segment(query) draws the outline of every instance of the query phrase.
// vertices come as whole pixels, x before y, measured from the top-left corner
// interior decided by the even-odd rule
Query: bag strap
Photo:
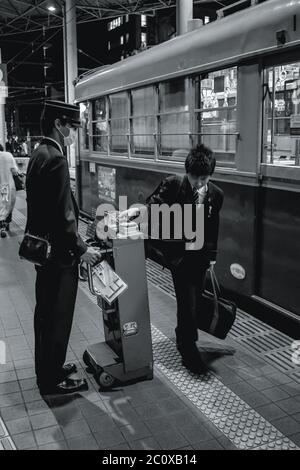
[[[212,282],[214,285],[217,295],[218,299],[221,295],[221,291],[219,283],[217,279],[217,277],[214,269],[214,265],[211,265],[209,269],[210,269],[211,273],[211,276]]]
[[[213,292],[214,310],[212,320],[209,329],[210,334],[214,334],[219,318],[219,312],[218,301],[220,293],[220,289],[219,286],[214,270],[213,265],[208,268],[208,269],[211,281]]]

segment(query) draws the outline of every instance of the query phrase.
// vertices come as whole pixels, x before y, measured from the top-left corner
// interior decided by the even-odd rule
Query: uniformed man
[[[27,200],[27,221],[26,232],[48,238],[51,245],[51,255],[49,260],[44,266],[36,266],[36,304],[34,320],[35,340],[35,362],[37,383],[42,395],[71,393],[87,389],[87,382],[82,379],[75,379],[70,377],[76,370],[76,364],[65,364],[67,350],[72,324],[78,285],[78,264],[80,260],[93,264],[100,258],[95,249],[86,246],[78,233],[78,207],[71,190],[68,164],[65,154],[65,147],[71,145],[76,139],[78,129],[80,125],[79,110],[77,106],[55,101],[46,101],[41,120],[41,126],[44,137],[41,143],[31,156],[28,167],[26,180]]]

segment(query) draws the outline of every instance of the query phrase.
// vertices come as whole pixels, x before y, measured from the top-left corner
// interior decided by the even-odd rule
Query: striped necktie
[[[199,202],[199,194],[198,190],[194,187],[193,188],[193,203],[197,205]]]

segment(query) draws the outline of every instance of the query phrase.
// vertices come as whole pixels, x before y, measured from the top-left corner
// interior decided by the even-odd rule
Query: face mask
[[[68,136],[64,136],[62,132],[58,129],[58,130],[64,138],[64,145],[65,147],[70,146],[74,143],[76,142],[77,136],[77,132],[76,130],[72,128],[68,128],[69,130],[69,134]]]

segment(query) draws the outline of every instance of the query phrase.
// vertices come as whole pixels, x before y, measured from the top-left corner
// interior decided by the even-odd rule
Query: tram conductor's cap
[[[44,104],[44,108],[42,114],[41,121],[50,123],[50,122],[54,123],[55,119],[60,119],[63,125],[69,123],[73,127],[81,127],[80,114],[80,109],[78,105],[69,104],[64,102],[51,100],[46,100]]]

